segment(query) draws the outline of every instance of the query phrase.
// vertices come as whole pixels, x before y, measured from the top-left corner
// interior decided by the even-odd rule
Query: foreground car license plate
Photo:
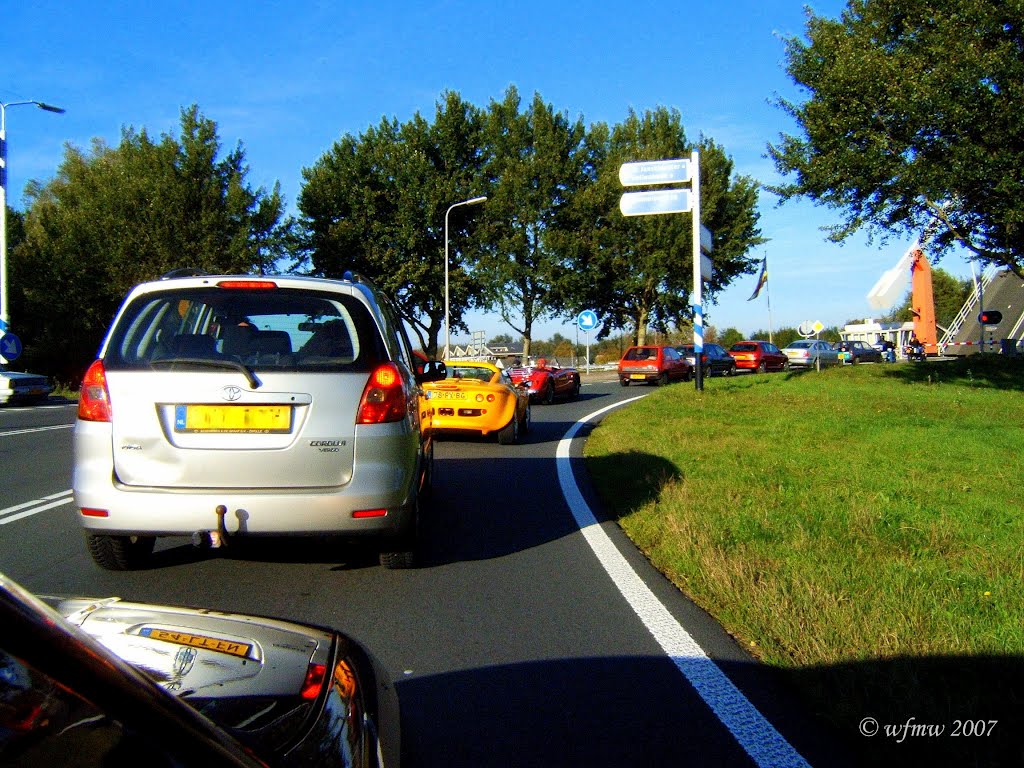
[[[638,373],[634,373],[630,375],[631,380],[632,379],[646,379],[647,375],[647,374]]]
[[[287,405],[274,406],[234,405],[177,405],[175,409],[175,431],[188,433],[199,432],[244,433],[286,433],[291,430],[292,408]]]
[[[435,391],[432,396],[439,399],[460,400],[466,400],[468,395],[464,392],[454,391],[449,392],[447,391]]]
[[[141,636],[176,644],[206,649],[243,658],[249,657],[252,648],[250,644],[186,632],[149,627],[145,627],[139,632]]]

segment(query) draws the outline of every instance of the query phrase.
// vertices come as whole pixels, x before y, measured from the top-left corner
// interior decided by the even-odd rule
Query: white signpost
[[[620,167],[619,178],[623,186],[632,186],[689,183],[691,188],[624,193],[620,201],[620,210],[624,216],[630,216],[693,212],[693,296],[694,354],[697,362],[695,384],[698,391],[703,389],[703,372],[700,363],[703,348],[702,281],[712,279],[712,261],[703,254],[711,252],[711,233],[701,224],[699,152],[693,151],[690,158],[625,163]]]

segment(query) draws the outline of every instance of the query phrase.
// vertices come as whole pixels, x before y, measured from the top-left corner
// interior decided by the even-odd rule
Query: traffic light
[[[996,310],[982,310],[978,317],[980,323],[986,325],[996,325],[1000,323],[1002,319],[1002,313]]]

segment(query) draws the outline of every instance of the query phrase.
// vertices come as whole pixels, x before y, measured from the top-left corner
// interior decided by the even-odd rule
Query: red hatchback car
[[[657,345],[633,346],[627,350],[618,364],[618,374],[621,386],[627,386],[631,383],[649,383],[663,385],[675,380],[690,381],[693,366],[674,347]]]
[[[739,342],[732,345],[727,352],[736,360],[737,368],[747,370],[760,372],[789,370],[789,359],[778,347],[771,343],[757,340]]]

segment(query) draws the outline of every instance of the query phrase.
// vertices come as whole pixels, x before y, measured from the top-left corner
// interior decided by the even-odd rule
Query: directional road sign
[[[585,331],[590,331],[596,328],[598,324],[598,319],[596,313],[591,310],[584,310],[577,316],[577,323],[580,330]]]
[[[22,350],[22,344],[18,336],[12,333],[5,333],[0,340],[0,355],[8,361],[13,361],[20,357]]]
[[[690,190],[686,189],[671,189],[671,190],[624,193],[620,200],[620,210],[624,216],[634,216],[673,213],[685,213],[691,210]]]
[[[690,161],[686,159],[672,159],[670,160],[625,163],[620,167],[619,178],[623,186],[647,185],[677,183],[684,183],[690,181]]]

